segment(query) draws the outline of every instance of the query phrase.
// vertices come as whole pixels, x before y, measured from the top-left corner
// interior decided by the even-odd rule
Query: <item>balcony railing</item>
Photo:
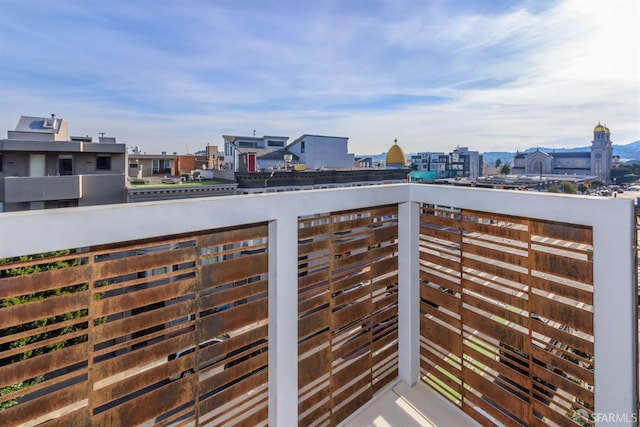
[[[73,199],[77,199],[82,197],[82,191],[81,178],[78,174],[68,176],[19,177],[4,177],[5,197],[5,202],[10,203]]]
[[[632,201],[404,184],[385,186],[105,206],[0,215],[0,311],[0,405],[0,425],[35,425],[51,419],[52,425],[236,425],[336,425],[350,418],[401,381],[410,386],[421,380],[463,413],[482,424],[529,425],[596,425],[637,420],[637,308],[635,278],[635,219]]]

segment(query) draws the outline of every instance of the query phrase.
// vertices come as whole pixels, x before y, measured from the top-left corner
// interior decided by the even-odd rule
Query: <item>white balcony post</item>
[[[399,225],[398,229],[399,245],[398,267],[399,283],[399,376],[407,384],[411,386],[415,385],[419,376],[419,248],[419,204],[412,202],[399,203]]]
[[[636,342],[637,338],[637,305],[635,279],[635,216],[632,206],[623,206],[611,204],[607,212],[599,212],[598,221],[593,228],[594,300],[595,380],[595,426],[621,426],[638,425],[637,356]]]
[[[269,381],[269,425],[278,426],[292,426],[298,424],[298,396],[297,317],[297,217],[290,214],[291,210],[282,209],[283,215],[279,215],[277,220],[269,222]]]

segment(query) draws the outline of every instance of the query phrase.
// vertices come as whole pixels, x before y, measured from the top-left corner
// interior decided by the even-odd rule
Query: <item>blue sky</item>
[[[513,151],[533,146],[564,147],[588,145],[598,120],[611,127],[613,143],[624,144],[640,139],[640,3],[636,0],[318,0],[313,2],[288,0],[150,1],[0,0],[0,132],[14,129],[20,115],[47,116],[52,113],[69,121],[69,134],[98,136],[99,131],[146,152],[194,152],[209,144],[222,146],[222,135],[282,135],[294,139],[305,133],[349,137],[350,152],[375,155],[388,150],[396,137],[405,151],[450,151],[458,145],[481,151]]]

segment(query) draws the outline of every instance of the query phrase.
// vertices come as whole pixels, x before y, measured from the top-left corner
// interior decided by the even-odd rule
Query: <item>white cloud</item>
[[[306,5],[277,3],[267,7],[211,4],[160,8],[118,3],[101,13],[68,1],[56,6],[58,15],[77,22],[56,22],[55,29],[47,24],[26,26],[17,19],[0,19],[0,38],[6,36],[0,60],[17,68],[14,75],[5,70],[0,89],[4,101],[0,109],[0,129],[13,129],[20,114],[47,115],[53,112],[69,120],[71,134],[96,134],[101,130],[148,151],[183,151],[186,145],[193,151],[210,143],[221,144],[221,134],[258,132],[296,137],[305,132],[350,136],[350,150],[359,153],[385,152],[397,137],[406,151],[449,151],[458,144],[480,151],[521,149],[535,145],[558,146],[587,145],[597,120],[606,121],[618,144],[640,139],[639,3],[634,0],[565,0],[548,9],[532,9],[526,3],[502,11],[454,10],[449,2],[380,2],[358,11],[357,3],[327,2]],[[23,62],[24,75],[42,79],[31,82],[18,77]],[[424,97],[446,97],[434,104]]]

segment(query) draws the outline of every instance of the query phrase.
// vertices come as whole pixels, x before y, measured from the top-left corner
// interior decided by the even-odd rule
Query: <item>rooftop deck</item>
[[[633,201],[492,190],[401,184],[370,187],[196,199],[0,214],[0,284],[0,386],[3,390],[0,425],[118,425],[460,425],[464,424],[547,425],[622,425],[637,424],[637,326],[635,213]]]

